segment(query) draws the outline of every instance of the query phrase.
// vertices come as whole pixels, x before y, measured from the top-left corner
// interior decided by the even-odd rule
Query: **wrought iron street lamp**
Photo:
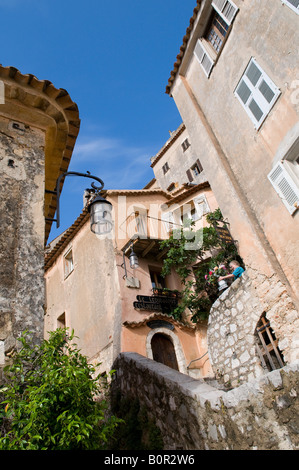
[[[67,176],[72,175],[90,178],[100,183],[100,186],[96,186],[95,183],[90,183],[93,190],[89,190],[95,194],[88,206],[88,210],[90,213],[90,223],[91,231],[97,235],[101,235],[110,233],[112,229],[112,204],[101,196],[100,193],[104,186],[104,182],[99,178],[90,174],[90,172],[83,173],[73,172],[64,172],[58,177],[54,191],[46,190],[47,193],[55,194],[57,199],[56,212],[56,219],[45,218],[47,220],[56,222],[56,227],[59,228],[60,224],[60,188],[61,180]]]
[[[131,252],[129,256],[130,265],[131,269],[137,269],[139,267],[139,263],[138,258],[133,249],[133,243],[131,246]]]

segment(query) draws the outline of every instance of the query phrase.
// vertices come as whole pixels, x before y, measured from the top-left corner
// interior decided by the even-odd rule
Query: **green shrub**
[[[105,388],[100,377],[95,377],[95,370],[77,348],[73,342],[74,334],[68,335],[67,329],[58,329],[50,334],[49,340],[43,340],[40,345],[31,345],[26,332],[20,339],[22,347],[15,355],[12,365],[6,367],[4,371],[7,383],[1,391],[3,398],[0,414],[0,427],[1,431],[0,450],[74,450],[104,449],[120,420],[108,414],[108,406],[105,396]]]

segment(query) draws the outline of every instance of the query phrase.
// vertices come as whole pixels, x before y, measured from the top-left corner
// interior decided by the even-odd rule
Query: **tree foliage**
[[[95,377],[95,369],[80,352],[72,341],[75,334],[68,335],[67,329],[58,329],[50,334],[49,340],[45,340],[39,345],[32,345],[29,340],[28,334],[24,333],[20,339],[21,347],[15,356],[11,365],[5,368],[6,385],[2,388],[1,393],[4,398],[1,404],[0,419],[1,432],[0,445],[1,450],[42,450],[104,449],[106,444],[113,434],[119,420],[113,416],[107,416],[108,406],[104,395],[106,387],[99,376]]]
[[[162,275],[165,276],[171,273],[172,268],[176,271],[180,277],[183,289],[181,300],[177,308],[172,312],[172,316],[177,319],[181,319],[184,311],[188,308],[192,312],[191,321],[196,322],[207,318],[212,304],[216,299],[218,295],[217,286],[209,285],[205,278],[206,274],[220,264],[228,265],[231,260],[236,259],[242,262],[235,244],[227,244],[220,239],[215,228],[220,222],[223,223],[223,217],[219,208],[205,217],[210,226],[204,227],[197,231],[194,230],[194,222],[187,220],[182,228],[174,230],[168,240],[161,241],[160,248],[168,250],[163,263]]]

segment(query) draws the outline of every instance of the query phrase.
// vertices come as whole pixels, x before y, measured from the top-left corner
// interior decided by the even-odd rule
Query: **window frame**
[[[164,175],[168,172],[170,168],[168,162],[166,162],[162,167],[163,175]]]
[[[72,247],[70,247],[63,256],[64,260],[64,279],[67,279],[74,270],[74,266],[73,251]],[[69,256],[71,255],[71,257],[69,260]]]
[[[149,273],[152,290],[155,289],[163,289],[167,288],[167,281],[166,276],[164,279],[161,275],[162,269],[162,267],[148,266]],[[159,282],[158,278],[161,278],[159,279],[163,282]],[[160,288],[159,286],[160,284]]]
[[[191,145],[189,141],[188,137],[185,139],[184,140],[181,145],[184,153]]]
[[[230,0],[213,0],[211,3],[211,12],[208,19],[205,30],[202,36],[197,40],[193,53],[196,58],[200,64],[207,78],[209,78],[213,68],[216,64],[230,33],[235,18],[239,10],[239,8]],[[211,43],[206,39],[207,35],[211,28],[211,25],[216,12],[227,25],[228,29],[220,48],[218,52],[214,49]],[[231,19],[225,16],[224,12],[229,3],[233,11],[233,14]]]
[[[237,99],[254,125],[255,129],[259,130],[267,117],[273,108],[278,99],[281,94],[281,90],[275,84],[258,63],[254,57],[252,57],[246,67],[234,91],[234,95]],[[255,85],[250,80],[247,73],[253,63],[261,73]],[[270,102],[268,102],[260,90],[263,80],[272,92],[273,96]],[[262,116],[258,121],[249,107],[253,100],[262,112]],[[249,89],[250,93],[244,103],[238,92],[243,83]]]

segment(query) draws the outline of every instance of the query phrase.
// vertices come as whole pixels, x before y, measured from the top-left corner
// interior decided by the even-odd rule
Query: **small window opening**
[[[186,138],[181,145],[182,145],[182,148],[184,152],[186,151],[191,144],[189,142],[188,138]]]
[[[162,168],[163,172],[163,174],[166,174],[169,169],[169,166],[167,161],[163,166]]]
[[[193,173],[194,176],[198,176],[201,172],[201,171],[198,164],[197,163],[191,167],[191,169]]]
[[[65,254],[64,259],[64,277],[67,278],[71,273],[74,270],[73,257],[72,249],[71,249]]]
[[[57,328],[65,328],[66,326],[66,324],[65,313],[64,313],[58,317],[57,320]]]
[[[283,356],[281,352],[278,347],[278,341],[273,330],[270,325],[270,321],[267,319],[264,313],[257,325],[256,329],[257,343],[256,345],[258,354],[260,358],[262,366],[266,369],[270,371],[281,368],[285,365]]]
[[[159,289],[167,288],[165,279],[166,278],[162,277],[161,272],[162,270],[158,268],[150,268],[149,271],[150,271],[150,275],[152,287],[154,289],[156,288]]]

